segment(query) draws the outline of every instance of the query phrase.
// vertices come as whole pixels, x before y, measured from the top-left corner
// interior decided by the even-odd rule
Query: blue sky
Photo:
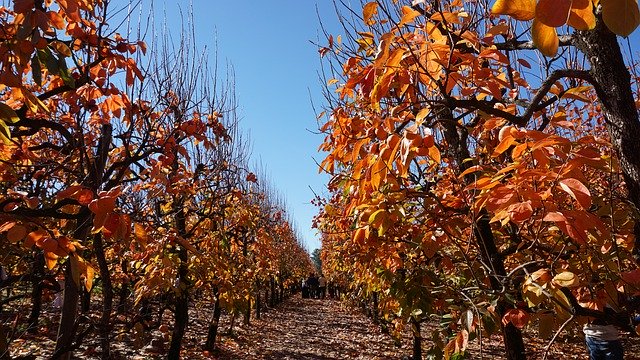
[[[295,222],[304,243],[309,251],[320,247],[319,238],[311,227],[312,218],[318,210],[310,203],[315,193],[323,194],[328,177],[319,173],[314,159],[322,162],[322,155],[317,150],[324,137],[317,134],[316,114],[312,107],[312,102],[318,112],[324,104],[322,85],[317,74],[320,68],[320,60],[316,46],[312,44],[322,38],[318,13],[322,17],[324,26],[335,36],[340,33],[332,1],[326,0],[315,2],[310,0],[228,1],[193,0],[192,5],[198,43],[209,46],[213,59],[215,46],[222,73],[226,62],[230,63],[235,70],[236,91],[240,108],[241,127],[249,133],[254,163],[262,164],[273,187],[282,194],[287,205],[290,216]],[[188,2],[164,1],[155,3],[157,16],[166,11],[169,25],[180,23],[179,10],[188,11]]]

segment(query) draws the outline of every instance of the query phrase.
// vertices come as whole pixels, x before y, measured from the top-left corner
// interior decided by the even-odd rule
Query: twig
[[[574,314],[572,315],[571,315],[569,319],[566,320],[556,332],[545,349],[545,352],[543,356],[543,360],[546,360],[549,352],[552,345],[555,341],[557,337],[564,329],[569,323],[575,319],[576,315]]]

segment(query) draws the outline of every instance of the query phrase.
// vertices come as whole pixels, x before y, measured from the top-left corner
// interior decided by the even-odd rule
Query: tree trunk
[[[219,327],[219,321],[221,313],[221,308],[219,298],[219,293],[217,287],[214,290],[215,301],[214,304],[214,309],[211,322],[210,322],[208,330],[207,339],[205,345],[204,350],[210,351],[214,351],[216,349],[215,344],[218,331]]]
[[[43,283],[45,262],[43,250],[37,250],[34,256],[32,275],[32,289],[31,298],[32,306],[30,315],[28,321],[28,331],[31,333],[37,333],[40,314],[41,314],[42,304]]]
[[[55,352],[63,352],[59,358],[60,360],[69,360],[72,355],[72,351],[64,351],[72,345],[77,327],[76,322],[80,292],[78,286],[73,278],[71,260],[67,260],[64,266],[64,281],[63,302],[56,343]],[[87,238],[93,222],[93,217],[90,211],[86,208],[84,208],[77,221],[76,231],[74,233],[74,238],[83,240]]]
[[[101,234],[96,234],[94,237],[94,246],[96,254],[96,259],[98,263],[100,275],[102,282],[102,290],[103,300],[101,318],[98,326],[101,349],[101,360],[107,360],[111,359],[110,344],[110,333],[111,329],[110,322],[113,300],[113,289],[108,264],[105,257],[104,246]]]
[[[415,317],[411,317],[411,327],[413,338],[413,345],[412,360],[422,360],[422,340],[421,336],[420,323]]]
[[[504,264],[504,260],[498,250],[486,212],[481,212],[474,221],[473,226],[474,239],[479,250],[482,261],[489,267],[486,271],[492,289],[498,291],[503,290],[503,283],[499,280],[505,278],[507,274]],[[456,161],[461,173],[473,165],[473,163],[465,160],[471,157],[469,152],[466,129],[457,127],[450,109],[443,106],[439,111],[439,115],[443,118],[444,134],[450,150],[450,154]],[[501,326],[507,360],[526,360],[526,353],[521,331],[510,323]],[[501,317],[505,314],[508,305],[503,297],[498,302],[497,313]],[[474,180],[468,174],[465,178],[465,182],[469,183]]]
[[[640,142],[638,138],[640,131],[640,124],[631,86],[630,75],[623,58],[616,35],[607,29],[599,15],[596,27],[593,31],[576,31],[574,39],[577,48],[584,53],[591,65],[590,72],[596,82],[595,86],[610,137],[618,155],[630,201],[640,211]],[[635,238],[634,254],[636,261],[640,263],[640,221],[636,221],[634,232]]]
[[[232,336],[234,335],[234,331],[233,331],[237,314],[236,311],[237,310],[233,310],[231,314],[230,325],[229,324],[228,334]]]
[[[271,287],[270,296],[270,307],[274,308],[276,304],[276,291],[275,280],[272,275],[270,279],[270,289]]]
[[[255,303],[256,313],[256,319],[260,319],[261,317],[261,305],[262,307],[260,286],[259,281],[256,285],[256,299]]]
[[[75,324],[78,310],[79,290],[77,285],[73,278],[71,267],[71,261],[68,259],[64,266],[64,280],[63,302],[55,350],[56,352],[70,347],[73,341],[75,334]],[[66,351],[58,358],[62,360],[70,360],[72,355],[71,351]]]
[[[244,322],[245,326],[250,324],[251,314],[252,303],[250,295],[249,298],[247,300],[247,306],[244,315]]]
[[[505,269],[503,260],[497,249],[491,229],[488,216],[482,213],[480,218],[476,220],[474,231],[474,235],[480,248],[480,254],[482,259],[485,264],[489,264],[492,268],[488,272],[490,282],[492,289],[498,291],[502,289],[503,285],[499,278],[505,278],[507,274]],[[521,330],[516,327],[510,322],[506,325],[501,323],[501,329],[503,334],[506,356],[508,360],[522,360],[526,359],[526,353]],[[508,309],[508,303],[501,297],[498,301],[497,312],[500,317],[504,315]]]
[[[84,287],[80,287],[80,293],[81,307],[81,311],[83,314],[87,314],[90,310],[90,292]]]
[[[0,322],[0,360],[10,360],[10,358],[9,345],[5,328],[2,322]]]
[[[379,323],[378,314],[378,292],[373,292],[372,297],[372,317],[374,324],[378,324]]]
[[[181,246],[178,251],[180,260],[181,260],[178,273],[178,288],[175,296],[174,325],[168,357],[169,360],[179,360],[180,358],[181,343],[188,324],[188,300],[189,302],[187,279],[188,274],[187,259],[187,250]]]

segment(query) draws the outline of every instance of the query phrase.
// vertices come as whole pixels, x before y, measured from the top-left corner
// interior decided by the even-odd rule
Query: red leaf
[[[511,323],[518,328],[521,329],[525,327],[529,321],[530,318],[528,313],[521,309],[509,309],[505,314],[502,319],[502,324],[505,325]]]

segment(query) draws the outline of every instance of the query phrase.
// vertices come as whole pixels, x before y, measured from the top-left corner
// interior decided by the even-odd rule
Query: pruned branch
[[[518,40],[514,38],[505,42],[492,44],[499,50],[507,51],[526,50],[537,50],[537,48],[533,42],[534,41]],[[573,35],[563,35],[558,37],[559,39],[559,47],[573,46]]]

